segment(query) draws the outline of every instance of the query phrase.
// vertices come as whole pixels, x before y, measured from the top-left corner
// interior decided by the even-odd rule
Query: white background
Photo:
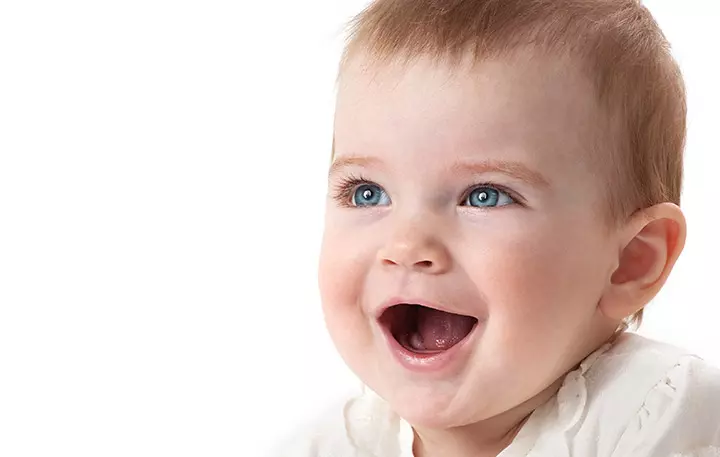
[[[0,3],[0,456],[255,456],[354,383],[326,337],[318,301],[315,272],[321,231],[326,169],[330,152],[335,71],[341,47],[343,23],[364,6],[365,1],[202,1],[47,2],[9,0]],[[684,204],[690,228],[686,249],[665,289],[649,309],[642,334],[680,344],[720,365],[719,307],[720,243],[717,195],[720,146],[718,136],[720,16],[717,1],[646,1],[669,37],[687,78],[690,114]]]

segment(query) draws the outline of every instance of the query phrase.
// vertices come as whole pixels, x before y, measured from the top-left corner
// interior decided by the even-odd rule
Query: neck
[[[562,383],[561,378],[537,395],[523,403],[501,414],[488,419],[464,426],[441,430],[414,428],[415,438],[413,445],[413,453],[415,457],[437,457],[442,456],[465,457],[492,457],[496,456],[511,443],[534,410],[542,405],[555,395]]]

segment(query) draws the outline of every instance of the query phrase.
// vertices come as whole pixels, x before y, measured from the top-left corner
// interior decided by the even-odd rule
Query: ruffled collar
[[[578,425],[585,413],[588,400],[588,395],[586,374],[599,358],[612,347],[612,343],[606,343],[584,359],[576,369],[566,374],[562,384],[557,393],[543,405],[535,410],[513,441],[498,457],[526,457],[536,448],[546,448],[553,449],[553,457],[570,457],[570,451],[567,432]]]

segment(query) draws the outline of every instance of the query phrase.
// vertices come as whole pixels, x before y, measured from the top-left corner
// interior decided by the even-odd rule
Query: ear
[[[662,203],[637,212],[621,231],[620,247],[616,269],[612,273],[610,281],[599,305],[605,316],[619,321],[639,311],[656,295],[664,284],[684,246],[686,237],[686,223],[684,215],[677,205],[670,203]]]

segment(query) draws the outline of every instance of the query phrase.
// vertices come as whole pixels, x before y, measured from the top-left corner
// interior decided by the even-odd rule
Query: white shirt
[[[583,361],[578,369],[567,374],[557,394],[533,412],[513,441],[497,457],[720,457],[720,369],[709,365],[699,358],[679,348],[651,340],[632,333],[624,333],[612,345],[608,344],[595,351]],[[387,403],[371,390],[363,388],[363,392],[333,410],[309,431],[284,444],[275,455],[279,457],[412,457],[413,432],[411,426],[392,411]]]

